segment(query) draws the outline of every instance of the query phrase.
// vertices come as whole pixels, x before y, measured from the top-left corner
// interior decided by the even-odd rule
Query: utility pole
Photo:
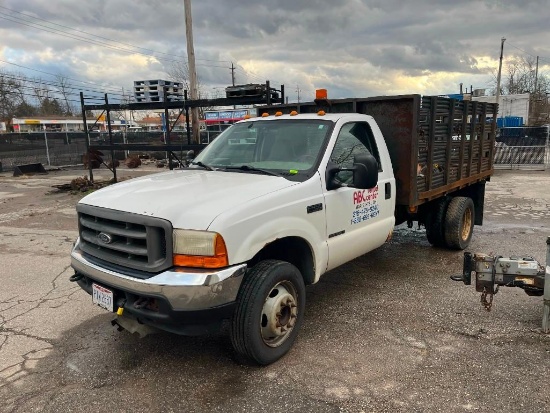
[[[496,101],[497,106],[499,102],[500,93],[501,73],[502,70],[503,52],[504,43],[506,39],[503,37],[501,40],[500,58],[497,79]],[[498,112],[497,114],[497,119],[498,117]]]
[[[300,103],[300,93],[301,91],[298,84],[296,89],[297,95],[297,103]]]
[[[232,82],[232,86],[235,86],[235,67],[232,61],[231,66],[231,70]]]
[[[184,0],[186,33],[186,37],[188,60],[188,64],[190,79],[190,96],[191,100],[196,100],[198,97],[197,79],[195,63],[194,47],[193,43],[192,24],[191,0]],[[200,143],[199,130],[199,112],[197,107],[191,108],[192,130],[193,139],[196,143]]]
[[[536,96],[537,92],[538,82],[538,74],[539,60],[539,56],[536,56],[536,62],[535,77],[534,92]]]
[[[235,86],[235,67],[232,61],[231,63],[231,70],[232,82],[232,86]],[[236,105],[233,105],[233,109],[236,109]]]

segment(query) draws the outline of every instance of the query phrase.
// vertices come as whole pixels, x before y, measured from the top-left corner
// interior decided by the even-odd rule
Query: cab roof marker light
[[[280,111],[277,111],[275,114],[275,116],[279,117],[277,116],[281,116],[284,114]]]
[[[290,112],[290,116],[294,116],[298,115],[298,112],[294,110]]]
[[[321,110],[317,112],[318,116],[323,116],[327,113],[325,111]]]
[[[251,117],[251,115],[250,114],[246,114],[244,117],[244,119],[250,119]]]
[[[263,117],[267,117],[270,116],[269,113],[265,112],[264,114],[263,112],[261,116]]]
[[[316,99],[321,100],[326,100],[328,97],[327,89],[317,89],[316,92]]]

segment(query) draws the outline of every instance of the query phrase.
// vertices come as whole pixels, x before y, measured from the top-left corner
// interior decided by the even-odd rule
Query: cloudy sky
[[[505,62],[512,57],[540,56],[540,73],[550,75],[550,14],[548,0],[493,0],[479,1],[457,0],[284,0],[264,2],[248,0],[192,0],[193,31],[197,70],[204,94],[223,93],[223,88],[231,83],[230,65],[234,63],[237,83],[264,82],[267,78],[277,85],[284,83],[289,100],[296,101],[299,90],[301,100],[312,100],[315,88],[327,88],[331,97],[360,97],[409,93],[432,94],[457,93],[461,82],[466,87],[493,88],[500,49],[501,37],[505,37]],[[170,68],[187,60],[183,0],[0,0],[0,70],[19,73],[54,81],[56,73],[68,77],[73,87],[112,92],[131,89],[134,80],[169,78]]]

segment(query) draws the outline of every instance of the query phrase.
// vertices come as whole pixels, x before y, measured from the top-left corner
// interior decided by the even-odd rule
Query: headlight
[[[225,242],[220,234],[214,232],[176,229],[173,232],[173,264],[176,266],[195,267],[210,268],[219,268],[228,266],[228,260]]]

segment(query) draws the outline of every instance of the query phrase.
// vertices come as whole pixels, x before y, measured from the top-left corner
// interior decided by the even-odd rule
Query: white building
[[[49,132],[76,132],[84,130],[82,117],[43,116],[39,117],[25,118],[12,118],[12,125],[14,132],[23,133],[46,131]],[[103,131],[107,131],[107,123],[103,116],[96,123],[96,119],[88,119],[87,124],[89,129]],[[129,121],[128,123],[123,120],[115,120],[111,119],[111,126],[112,130],[122,130],[126,127],[136,126],[135,122]]]
[[[522,117],[524,124],[527,124],[529,117],[530,94],[528,92],[523,94],[505,95],[499,95],[499,104],[498,117]],[[470,100],[491,103],[496,103],[496,96],[474,96]]]

